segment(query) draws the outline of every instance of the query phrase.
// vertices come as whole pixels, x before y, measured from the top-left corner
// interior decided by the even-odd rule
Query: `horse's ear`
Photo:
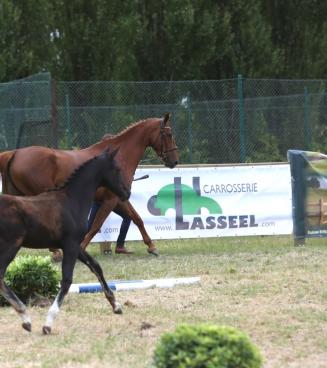
[[[164,125],[166,125],[170,119],[171,115],[171,113],[166,113],[164,116]]]
[[[102,136],[101,141],[104,141],[114,137],[114,135],[109,133],[107,133]]]

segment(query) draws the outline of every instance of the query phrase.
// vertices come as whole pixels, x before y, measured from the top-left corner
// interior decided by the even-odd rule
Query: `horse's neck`
[[[116,136],[105,141],[107,146],[107,147],[118,148],[119,146],[119,151],[116,157],[116,159],[123,170],[125,179],[129,184],[132,181],[135,171],[139,163],[143,156],[146,149],[151,143],[151,138],[153,134],[153,129],[154,125],[147,121],[142,122],[142,123],[132,126]],[[104,142],[99,142],[100,144]]]
[[[112,141],[113,146],[119,147],[118,159],[124,166],[128,171],[130,170],[134,175],[135,170],[143,156],[146,149],[149,145],[149,141],[147,135],[143,135],[140,131],[136,131],[134,135],[130,134],[125,137],[120,136],[116,138],[116,141]]]
[[[97,167],[97,162],[93,162],[89,163],[87,169],[83,169],[79,171],[71,178],[63,189],[66,193],[69,202],[72,209],[76,213],[83,218],[87,216],[88,213],[94,198],[95,193],[100,184],[101,176],[101,167]]]
[[[109,145],[109,141],[108,140],[105,140],[98,142],[86,148],[80,150],[79,152],[87,152],[87,157],[92,158],[90,157],[94,157],[102,153]]]

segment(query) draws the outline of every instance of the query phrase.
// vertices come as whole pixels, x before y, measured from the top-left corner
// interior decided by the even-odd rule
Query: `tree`
[[[142,68],[142,73],[139,78],[145,80],[181,80],[206,79],[205,70],[209,61],[218,56],[216,46],[220,38],[223,46],[228,43],[229,35],[227,34],[228,18],[222,14],[214,1],[200,0],[196,2],[189,0],[165,0],[158,2],[140,2],[141,32],[142,36],[139,40],[136,55],[139,64]],[[214,73],[209,79],[216,78]]]
[[[0,4],[0,45],[1,49],[0,54],[0,81],[7,81],[24,77],[50,68],[54,54],[54,50],[51,41],[52,24],[51,7],[49,0],[32,0],[18,1],[2,0]]]
[[[262,0],[262,11],[268,25],[270,25],[272,31],[271,36],[274,47],[280,50],[279,55],[279,67],[276,69],[275,76],[287,78],[324,78],[327,70],[327,57],[324,51],[327,44],[327,38],[325,16],[327,9],[327,3],[322,0],[290,0],[286,1],[280,0],[271,1],[269,2]]]
[[[56,36],[54,41],[58,49],[58,53],[54,75],[61,80],[111,80],[132,79],[136,72],[134,53],[134,45],[138,36],[138,18],[135,7],[135,2],[130,0],[122,2],[118,0],[76,0],[72,2],[62,0],[55,3]]]

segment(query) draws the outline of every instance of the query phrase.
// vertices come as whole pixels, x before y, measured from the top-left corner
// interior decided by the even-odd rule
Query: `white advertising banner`
[[[272,165],[218,166],[206,167],[182,167],[173,169],[163,168],[145,168],[137,169],[134,177],[137,178],[147,174],[150,178],[133,182],[130,201],[144,221],[146,230],[152,239],[167,239],[234,236],[264,235],[291,234],[293,229],[292,216],[292,202],[290,168],[288,163]],[[93,238],[93,242],[113,241],[117,239],[122,218],[112,212],[103,225],[99,233]],[[136,226],[132,223],[127,235],[127,240],[142,240],[141,235]]]

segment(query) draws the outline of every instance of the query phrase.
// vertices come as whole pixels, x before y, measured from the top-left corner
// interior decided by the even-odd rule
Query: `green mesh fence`
[[[24,146],[32,144],[47,145],[51,144],[51,140],[49,128],[49,122],[51,122],[51,105],[52,101],[51,90],[51,77],[49,73],[41,73],[24,79],[7,83],[0,84],[0,150],[12,149],[18,146]]]
[[[0,84],[0,150],[4,150],[31,145],[42,145],[70,149],[86,147],[96,142],[106,133],[117,133],[135,121],[149,117],[159,117],[168,112],[172,112],[173,131],[179,148],[182,163],[224,163],[285,161],[287,149],[299,149],[323,151],[327,143],[326,114],[326,80],[270,80],[238,78],[226,80],[155,82],[110,82],[106,81],[72,82],[52,81],[49,73],[41,73],[22,80]],[[160,163],[151,150],[146,151],[143,163]]]

